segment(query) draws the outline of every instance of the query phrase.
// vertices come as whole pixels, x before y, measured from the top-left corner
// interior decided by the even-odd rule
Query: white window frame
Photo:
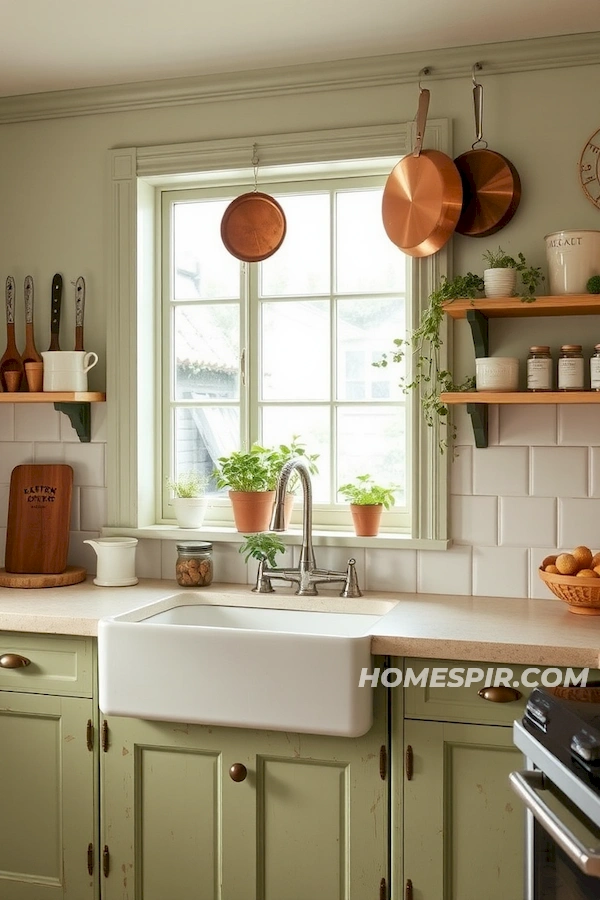
[[[246,178],[253,145],[260,147],[261,167],[389,157],[399,159],[412,149],[415,123],[400,124],[183,144],[109,150],[110,213],[109,290],[107,317],[107,430],[108,533],[114,532],[176,539],[178,529],[157,523],[162,487],[159,474],[160,420],[156,415],[161,379],[157,362],[160,358],[155,297],[161,283],[160,254],[156,251],[161,189],[189,183],[203,173],[239,170]],[[406,407],[412,430],[412,459],[419,461],[412,468],[413,527],[411,535],[381,535],[376,538],[357,538],[352,534],[316,532],[314,542],[331,545],[394,546],[439,549],[447,547],[447,455],[439,455],[439,429],[426,425],[411,395]],[[445,248],[433,256],[413,261],[411,277],[414,301],[408,329],[416,327],[432,286],[448,271],[448,254]],[[448,153],[450,128],[448,119],[428,120],[427,145]],[[211,536],[217,540],[240,540],[233,528],[215,528]],[[449,352],[446,322],[443,349]]]

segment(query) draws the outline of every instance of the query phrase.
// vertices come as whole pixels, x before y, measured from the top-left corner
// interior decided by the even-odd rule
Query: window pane
[[[218,457],[228,454],[239,447],[240,437],[239,411],[237,407],[202,406],[204,407],[179,408],[175,410],[175,475],[188,471],[195,471],[210,478],[215,468]],[[214,481],[210,481],[207,490],[212,491],[217,490]]]
[[[329,301],[263,302],[262,307],[262,398],[266,400],[321,400],[329,398],[330,376],[330,334]]]
[[[174,347],[176,364],[175,381],[175,396],[176,400],[191,399],[239,399],[239,308],[237,304],[196,305],[190,306],[177,306],[174,311]]]
[[[174,208],[174,274],[173,295],[176,300],[238,297],[240,290],[240,263],[225,248],[220,235],[221,220],[230,200],[175,203]]]
[[[265,445],[270,446],[289,443],[293,436],[297,436],[298,440],[305,445],[307,454],[319,454],[316,464],[319,470],[318,474],[311,476],[313,491],[313,501],[323,503],[330,503],[330,420],[328,407],[303,406],[299,407],[269,407],[262,408],[262,440]]]
[[[357,475],[370,474],[376,482],[385,486],[394,483],[401,485],[402,490],[397,493],[396,504],[404,505],[406,494],[405,409],[379,407],[362,405],[339,408],[337,417],[338,473],[338,485],[354,480]]]
[[[380,400],[401,399],[402,391],[399,385],[404,368],[396,365],[383,368],[372,365],[381,359],[383,353],[388,351],[393,337],[402,336],[405,330],[404,315],[405,303],[404,298],[384,299],[365,298],[361,300],[337,300],[337,388],[338,400]]]
[[[284,210],[287,224],[286,235],[280,249],[271,257],[261,263],[261,295],[266,296],[283,296],[330,293],[330,201],[328,193],[298,195],[287,195],[277,198]]]
[[[388,238],[383,227],[381,207],[382,203],[382,188],[373,190],[359,190],[336,193],[336,245],[337,249],[336,290],[341,293],[380,292],[405,292],[406,257]]]

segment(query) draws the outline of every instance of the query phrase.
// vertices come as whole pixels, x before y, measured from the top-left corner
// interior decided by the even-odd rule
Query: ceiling
[[[186,0],[0,0],[0,32],[3,38],[0,56],[0,96],[6,96],[188,76],[203,75],[481,44],[600,31],[600,0],[569,0],[565,4],[541,0],[450,0],[262,0],[218,0],[214,3]]]

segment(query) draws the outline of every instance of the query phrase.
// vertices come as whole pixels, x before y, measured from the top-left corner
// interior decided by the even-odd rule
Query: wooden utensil
[[[27,275],[25,279],[24,284],[24,296],[26,316],[26,323],[25,327],[26,337],[25,347],[21,357],[24,368],[26,363],[42,363],[42,358],[35,347],[33,318],[34,306],[34,284],[32,276]]]
[[[75,284],[75,319],[76,323],[75,334],[75,342],[74,351],[84,351],[83,338],[84,310],[85,304],[85,281],[83,277],[79,276]]]
[[[466,236],[481,237],[489,236],[500,230],[512,219],[519,205],[521,194],[521,184],[519,175],[513,164],[501,154],[488,149],[487,141],[483,140],[483,86],[475,80],[473,73],[473,91],[476,137],[471,150],[460,155],[454,161],[461,177],[463,188],[463,204],[461,213],[455,231]]]
[[[390,240],[404,252],[414,257],[424,257],[432,255],[444,246],[452,235],[462,209],[463,190],[460,175],[452,159],[438,150],[422,150],[430,94],[429,90],[420,88],[416,127],[417,133],[413,153],[406,156],[395,166],[387,180],[384,190],[382,204],[383,225]]]
[[[57,273],[53,276],[51,296],[51,341],[48,349],[51,351],[56,351],[60,350],[59,341],[60,316],[61,310],[61,303],[63,282],[61,275]]]
[[[36,574],[62,574],[67,567],[73,474],[73,468],[63,464],[26,464],[14,467],[11,476],[6,541],[5,568],[7,573]]]
[[[7,347],[3,355],[0,359],[0,378],[4,391],[18,391],[23,374],[23,364],[15,342],[14,322],[15,300],[15,279],[9,276],[6,281],[5,295],[6,303],[7,337]],[[6,371],[18,373],[18,378],[13,379],[11,387],[7,385]]]

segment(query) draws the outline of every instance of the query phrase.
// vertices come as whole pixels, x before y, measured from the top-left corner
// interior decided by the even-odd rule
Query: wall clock
[[[586,195],[595,206],[600,209],[600,128],[590,137],[583,149],[580,160],[579,169],[579,176],[581,184]]]

